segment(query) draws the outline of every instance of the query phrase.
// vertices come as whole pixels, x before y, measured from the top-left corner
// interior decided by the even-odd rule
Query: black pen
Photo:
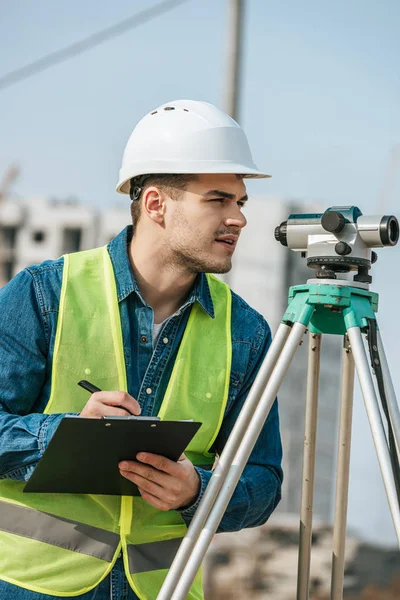
[[[86,390],[91,393],[99,392],[102,391],[101,389],[86,380],[82,380],[78,382],[78,385],[85,389]],[[135,416],[128,410],[128,409],[122,406],[116,406],[116,408],[119,408],[124,410],[129,413],[129,415]]]
[[[89,382],[86,380],[82,380],[78,382],[78,385],[85,389],[86,390],[92,393],[98,392],[102,390]]]

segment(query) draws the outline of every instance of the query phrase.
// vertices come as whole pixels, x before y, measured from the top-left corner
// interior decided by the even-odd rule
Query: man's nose
[[[230,212],[229,216],[226,217],[225,221],[225,225],[228,227],[237,227],[241,229],[242,228],[246,226],[247,222],[246,218],[242,212],[241,211],[239,207],[237,207],[237,209],[233,212],[235,213]]]

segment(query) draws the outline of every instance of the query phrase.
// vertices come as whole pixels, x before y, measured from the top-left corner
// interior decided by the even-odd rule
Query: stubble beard
[[[221,274],[229,272],[232,267],[232,261],[231,256],[219,259],[211,255],[215,237],[209,238],[202,235],[195,229],[190,226],[178,203],[174,216],[174,233],[168,242],[166,256],[168,256],[168,266],[179,271],[183,270],[191,275],[201,273],[212,273]],[[210,248],[208,253],[206,248]]]
[[[232,262],[230,257],[228,257],[224,260],[217,260],[210,257],[205,257],[203,258],[197,254],[186,249],[179,249],[175,248],[174,253],[174,262],[190,274],[197,274],[202,272],[207,273],[212,273],[221,274],[229,272],[232,267]]]

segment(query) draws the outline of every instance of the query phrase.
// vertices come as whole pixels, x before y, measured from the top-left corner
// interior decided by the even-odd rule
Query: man
[[[247,200],[244,178],[265,176],[254,166],[243,130],[232,119],[208,103],[181,100],[164,105],[144,117],[135,128],[125,150],[117,191],[131,195],[132,223],[104,248],[73,254],[23,270],[0,293],[0,598],[36,600],[53,597],[80,597],[86,599],[155,599],[175,553],[211,476],[214,459],[224,446],[270,344],[270,331],[264,319],[211,273],[228,273],[240,232],[246,224],[243,208]],[[203,425],[178,463],[150,453],[138,453],[137,460],[120,462],[120,473],[138,485],[141,497],[126,497],[67,494],[23,494],[23,488],[65,414],[78,414],[87,418],[128,414],[200,420]],[[219,531],[234,531],[263,524],[279,502],[282,477],[278,415],[275,403],[221,522]],[[85,378],[103,390],[89,396],[75,384]],[[200,574],[187,597],[202,598]]]

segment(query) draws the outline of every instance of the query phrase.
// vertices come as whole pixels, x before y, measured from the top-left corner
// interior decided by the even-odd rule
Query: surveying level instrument
[[[322,333],[343,335],[341,394],[331,588],[331,600],[342,599],[343,588],[353,394],[355,368],[358,376],[397,537],[400,545],[400,414],[375,314],[378,306],[378,295],[368,290],[372,279],[369,272],[377,257],[372,248],[396,245],[399,237],[399,224],[394,216],[363,216],[358,207],[337,207],[328,208],[323,214],[293,214],[275,229],[275,238],[282,244],[306,258],[308,266],[315,270],[315,277],[304,284],[290,288],[288,306],[271,345],[218,462],[201,501],[158,596],[158,600],[185,600],[194,579],[269,413],[293,357],[305,333],[309,330],[309,341],[299,549],[297,588],[297,600],[308,600],[312,529],[312,518],[321,339]],[[369,358],[364,343],[363,334],[368,342]],[[377,391],[371,374],[375,375]],[[378,396],[382,404],[382,412],[378,403]]]

